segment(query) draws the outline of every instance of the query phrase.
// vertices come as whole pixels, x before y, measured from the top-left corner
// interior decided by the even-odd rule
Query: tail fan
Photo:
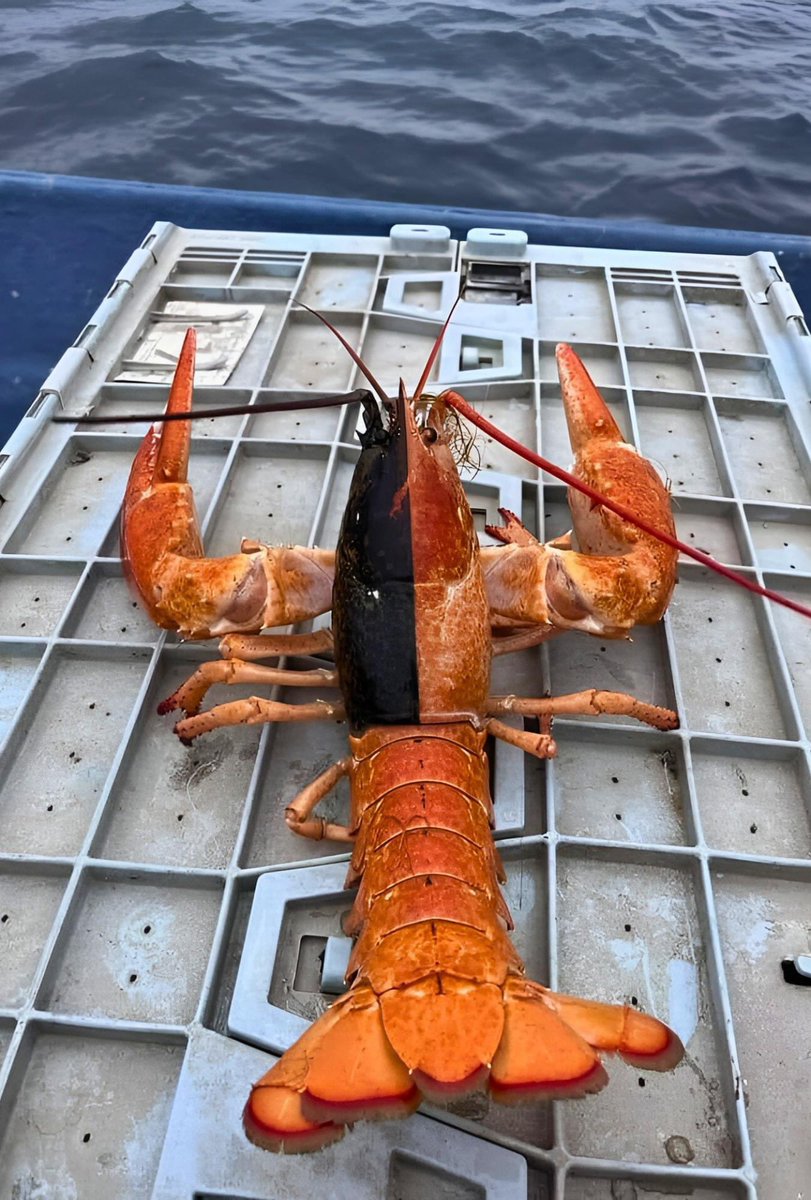
[[[600,1091],[609,1080],[600,1053],[617,1053],[634,1067],[662,1071],[672,1069],[684,1055],[681,1041],[663,1022],[627,1006],[611,1005],[559,994],[516,975],[509,974],[502,987],[489,983],[479,984],[442,973],[378,995],[364,982],[353,987],[326,1012],[254,1087],[246,1107],[243,1120],[249,1140],[265,1148],[288,1153],[311,1151],[341,1138],[345,1126],[359,1120],[387,1119],[411,1114],[423,1098],[440,1103],[487,1087],[494,1100],[508,1104],[531,1100],[575,1098]]]

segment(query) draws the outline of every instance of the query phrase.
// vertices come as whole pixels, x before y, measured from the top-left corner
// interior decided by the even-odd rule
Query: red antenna
[[[446,332],[461,297],[461,292],[456,298],[440,331],[435,341],[414,394],[415,401],[419,400],[424,390],[442,344]]]
[[[334,325],[321,314],[300,300],[295,300],[297,304],[324,324],[340,342],[372,387],[384,405],[389,403],[389,399],[382,386],[377,380],[358,353]]]

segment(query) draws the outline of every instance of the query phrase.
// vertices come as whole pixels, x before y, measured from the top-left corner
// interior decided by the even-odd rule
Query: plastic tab
[[[345,979],[353,944],[351,938],[331,936],[327,938],[324,952],[321,979],[321,991],[326,994],[333,995],[341,995],[346,989],[346,983]]]
[[[403,315],[444,320],[458,294],[458,276],[451,272],[433,274],[421,273],[391,275],[387,283],[383,304],[384,311]]]
[[[466,252],[468,256],[480,255],[485,256],[517,258],[524,255],[528,242],[528,236],[525,231],[488,228],[474,228],[469,231],[467,237]]]
[[[392,249],[408,252],[420,252],[445,253],[449,250],[450,236],[450,230],[447,226],[398,224],[391,227],[390,234]]]

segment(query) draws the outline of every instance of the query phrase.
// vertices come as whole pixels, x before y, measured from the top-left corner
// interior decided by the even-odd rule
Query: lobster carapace
[[[395,401],[366,400],[362,443],[336,551],[243,543],[242,553],[223,559],[204,558],[186,474],[188,422],[150,430],[134,465],[123,510],[123,553],[129,576],[155,621],[190,638],[229,632],[220,645],[224,660],[204,665],[161,708],[186,710],[175,729],[185,741],[224,724],[318,718],[348,721],[350,753],[301,792],[287,810],[288,826],[301,834],[354,843],[347,886],[359,887],[345,930],[356,939],[347,977],[350,987],[254,1087],[245,1109],[245,1128],[252,1141],[273,1150],[311,1150],[338,1138],[353,1120],[408,1114],[424,1096],[439,1101],[484,1087],[499,1101],[583,1096],[607,1083],[600,1052],[616,1052],[634,1065],[666,1071],[680,1060],[683,1046],[667,1025],[632,1008],[563,996],[527,979],[509,935],[511,917],[500,891],[501,867],[492,837],[486,738],[491,733],[543,758],[555,752],[550,719],[557,713],[624,713],[662,729],[676,726],[675,714],[620,693],[590,691],[553,699],[490,695],[490,656],[525,647],[568,628],[615,638],[662,617],[675,584],[676,552],[603,509],[570,496],[578,550],[567,537],[541,545],[511,513],[494,533],[503,545],[481,548],[449,443],[450,410],[444,397],[408,399],[402,384]],[[669,494],[650,464],[627,444],[576,354],[562,345],[558,362],[577,474],[672,533]],[[214,682],[252,682],[340,688],[341,699],[294,706],[256,697],[198,712],[204,694]],[[319,800],[344,776],[350,777],[351,821],[345,828],[312,815]],[[191,408],[195,336],[188,334],[169,401],[170,412]],[[295,671],[256,665],[256,658],[319,652],[334,649],[335,669]],[[310,619],[332,608],[332,631],[255,637],[257,630]],[[541,733],[512,728],[497,718],[509,711],[542,718]]]
[[[387,429],[375,401],[368,400],[361,455],[355,472],[337,546],[332,610],[336,660],[351,731],[360,732],[376,725],[412,725],[440,721],[478,721],[485,710],[490,671],[491,642],[488,607],[476,533],[460,479],[443,432],[443,405],[435,403],[421,429],[402,391],[390,412]]]

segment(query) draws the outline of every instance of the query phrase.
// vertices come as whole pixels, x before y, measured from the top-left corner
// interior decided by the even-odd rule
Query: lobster
[[[562,344],[557,360],[577,479],[647,517],[649,534],[571,489],[569,499],[578,549],[567,536],[542,544],[506,509],[501,527],[487,527],[499,544],[481,548],[451,448],[456,394],[422,395],[432,359],[412,399],[402,383],[395,399],[363,393],[364,432],[336,550],[272,546],[244,540],[239,554],[217,559],[205,557],[188,479],[189,421],[173,418],[191,412],[196,338],[189,330],[178,363],[163,424],[148,431],[133,464],[122,511],[122,556],[131,584],[156,623],[189,639],[222,636],[220,660],[202,665],[159,709],[184,711],[174,730],[185,742],[222,725],[318,719],[348,722],[350,753],[302,790],[285,811],[288,827],[301,835],[353,844],[346,887],[359,888],[344,930],[356,939],[347,971],[348,989],[252,1089],[243,1116],[248,1138],[273,1151],[306,1152],[338,1140],[353,1121],[406,1115],[424,1098],[441,1103],[483,1087],[500,1102],[585,1096],[608,1082],[601,1054],[615,1052],[637,1067],[665,1071],[679,1063],[684,1047],[666,1024],[633,1008],[559,994],[529,979],[509,936],[512,920],[499,886],[505,878],[494,843],[485,743],[489,734],[543,758],[556,753],[551,723],[556,714],[622,713],[664,730],[677,727],[676,714],[624,694],[591,690],[560,697],[526,698],[490,695],[491,659],[568,630],[622,639],[636,623],[655,623],[664,615],[676,581],[676,550],[659,540],[674,533],[669,492],[650,463],[627,443],[576,353]],[[214,683],[317,686],[341,697],[297,706],[255,696],[199,711]],[[342,777],[350,779],[351,819],[348,827],[324,821],[313,810]],[[260,659],[334,652],[334,668],[295,670],[258,664]],[[332,630],[256,636],[260,630],[306,622],[332,609]],[[540,718],[540,732],[514,728],[499,718],[509,713]]]

